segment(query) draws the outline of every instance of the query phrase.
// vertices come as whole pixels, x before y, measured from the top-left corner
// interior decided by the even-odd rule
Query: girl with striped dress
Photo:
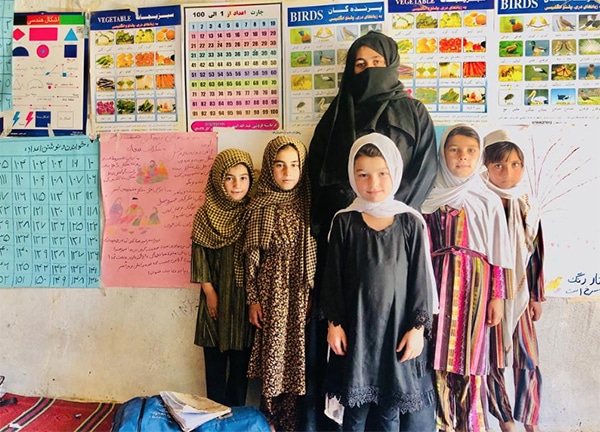
[[[509,238],[500,198],[487,188],[480,176],[482,150],[480,136],[471,126],[459,124],[447,129],[443,135],[439,151],[438,173],[432,190],[421,208],[429,230],[433,267],[439,293],[439,312],[434,323],[435,337],[434,368],[436,372],[436,388],[439,400],[437,420],[439,430],[480,432],[487,430],[486,410],[487,405],[486,376],[488,372],[489,328],[499,324],[503,309],[502,300],[510,295],[510,286],[506,285],[505,268],[510,268],[512,262]]]

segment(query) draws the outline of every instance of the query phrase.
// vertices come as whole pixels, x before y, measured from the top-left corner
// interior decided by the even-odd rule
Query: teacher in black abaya
[[[404,162],[404,176],[394,197],[418,210],[431,189],[437,170],[437,152],[434,125],[426,107],[419,101],[411,97],[399,80],[399,57],[396,41],[380,32],[371,31],[357,39],[349,48],[338,94],[316,127],[309,149],[308,166],[312,192],[311,219],[312,234],[317,238],[318,249],[317,266],[312,310],[314,314],[309,332],[310,337],[307,349],[307,380],[308,384],[306,430],[335,430],[336,426],[324,419],[322,388],[325,370],[327,345],[326,341],[327,323],[318,320],[319,305],[313,302],[319,297],[319,285],[327,248],[327,237],[334,213],[348,206],[356,198],[348,180],[347,166],[350,148],[358,137],[374,132],[386,135],[397,145]],[[401,420],[400,430],[424,432],[435,430],[434,415],[435,399],[432,382],[424,378],[421,389],[427,398],[429,405]],[[417,359],[424,368],[427,362],[427,353],[425,349],[423,354]]]

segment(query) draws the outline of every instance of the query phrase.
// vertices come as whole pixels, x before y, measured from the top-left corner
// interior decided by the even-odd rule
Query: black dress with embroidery
[[[338,396],[343,405],[353,407],[373,402],[383,406],[398,406],[401,413],[418,411],[433,398],[433,386],[423,389],[419,379],[431,371],[426,366],[427,355],[424,351],[419,357],[401,363],[396,349],[404,334],[413,327],[424,325],[426,337],[430,335],[432,319],[432,278],[425,264],[430,255],[423,240],[424,231],[414,215],[407,213],[396,215],[391,226],[379,231],[369,228],[359,212],[346,212],[336,216],[333,223],[321,293],[321,309],[330,322],[343,325],[347,339],[347,351],[345,356],[337,356],[332,351],[328,366],[325,387],[329,396]]]

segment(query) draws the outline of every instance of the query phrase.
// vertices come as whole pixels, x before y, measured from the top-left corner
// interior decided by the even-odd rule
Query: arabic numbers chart
[[[600,3],[575,0],[564,4],[540,3],[526,9],[520,9],[510,2],[498,4],[497,26],[499,39],[494,49],[499,59],[497,70],[492,72],[497,76],[497,117],[502,121],[561,122],[568,117],[570,122],[587,122],[597,119],[600,112]]]
[[[494,0],[472,3],[467,1],[450,4],[435,0],[425,5],[418,1],[408,1],[399,5],[394,2],[389,1],[391,30],[389,34],[397,41],[401,60],[400,79],[405,85],[407,90],[426,105],[433,119],[438,123],[453,123],[457,121],[484,121],[488,108],[488,90],[487,71],[489,62],[488,37],[492,23]]]
[[[11,56],[12,44],[13,18],[14,12],[14,0],[4,0],[0,9],[1,14],[0,18],[1,32],[0,36],[1,40],[0,63],[0,112],[6,111],[12,109],[12,54]]]
[[[84,134],[87,115],[87,85],[85,80],[87,52],[87,42],[85,38],[85,16],[81,13],[39,13],[33,14],[15,14],[13,34],[13,116],[5,120],[5,127],[11,128],[10,136],[50,136],[49,129],[56,135],[69,135]]]
[[[0,238],[0,287],[98,287],[100,272],[100,226],[98,160],[98,142],[89,140],[88,136],[64,136],[48,138],[32,138],[24,142],[23,138],[5,139],[0,149],[0,224],[2,228]]]
[[[245,5],[210,7],[184,7],[185,37],[187,116],[188,130],[196,132],[211,131],[213,127],[233,127],[237,129],[276,130],[282,126],[281,67],[281,4],[251,4]]]
[[[370,30],[382,30],[385,11],[383,2],[348,4],[338,3],[319,6],[287,8],[287,19],[288,31],[285,35],[286,41],[285,65],[286,79],[287,110],[287,118],[293,125],[315,125],[330,105],[338,91],[338,84],[344,69],[347,50],[353,41]]]
[[[93,127],[96,132],[137,131],[177,131],[183,128],[184,117],[181,113],[182,94],[181,75],[178,70],[181,60],[181,9],[177,6],[140,8],[135,11],[125,10],[96,12],[91,14],[90,27],[91,53],[91,75],[93,102]]]

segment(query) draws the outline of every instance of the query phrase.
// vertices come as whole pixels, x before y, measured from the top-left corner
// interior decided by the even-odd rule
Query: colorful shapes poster
[[[330,105],[338,91],[338,85],[345,66],[346,55],[348,48],[355,39],[371,30],[381,31],[385,15],[384,2],[370,2],[351,4],[339,3],[306,7],[288,7],[287,12],[287,29],[285,34],[286,50],[284,57],[286,74],[285,85],[288,103],[286,113],[288,122],[293,125],[315,125]]]
[[[101,164],[102,200],[104,211],[104,226],[102,256],[102,285],[108,287],[180,287],[189,286],[189,278],[192,223],[197,209],[202,202],[206,179],[217,151],[217,135],[212,133],[151,133],[147,134],[125,133],[101,135]]]
[[[0,287],[98,287],[100,272],[100,225],[98,151],[98,142],[89,140],[87,136],[66,136],[62,137],[14,138],[3,138],[0,147]]]
[[[1,28],[0,33],[0,106],[0,112],[9,111],[12,107],[12,36],[14,8],[14,0],[4,0],[0,8],[0,24]]]
[[[87,41],[85,37],[85,15],[81,13],[47,13],[42,12],[29,14],[14,14],[14,27],[12,35],[13,89],[13,114],[5,116],[4,127],[10,129],[11,136],[31,136],[76,135],[85,133],[87,114]]]
[[[449,4],[438,0],[425,3],[418,1],[389,2],[391,28],[389,33],[397,42],[401,58],[400,79],[412,95],[426,105],[432,117],[437,124],[471,121],[478,122],[487,120],[489,99],[488,84],[488,69],[490,65],[489,38],[493,24],[493,0],[478,2],[460,1]]]
[[[266,4],[229,5],[219,6],[184,7],[185,37],[185,66],[187,106],[187,127],[190,132],[210,131],[215,127],[229,127],[248,130],[275,130],[281,128],[283,118],[281,56],[281,4]]]
[[[495,93],[498,101],[493,114],[499,121],[558,122],[585,123],[597,120],[600,113],[600,15],[600,3],[576,0],[565,3],[533,3],[525,9],[512,2],[498,2],[496,33],[497,41],[493,47],[498,59],[497,67],[489,72],[494,78],[494,86],[491,90]]]
[[[93,12],[90,19],[92,118],[94,132],[141,131],[182,131],[184,127],[183,100],[180,68],[181,56],[181,11],[179,6],[140,8],[134,11],[126,10]]]

